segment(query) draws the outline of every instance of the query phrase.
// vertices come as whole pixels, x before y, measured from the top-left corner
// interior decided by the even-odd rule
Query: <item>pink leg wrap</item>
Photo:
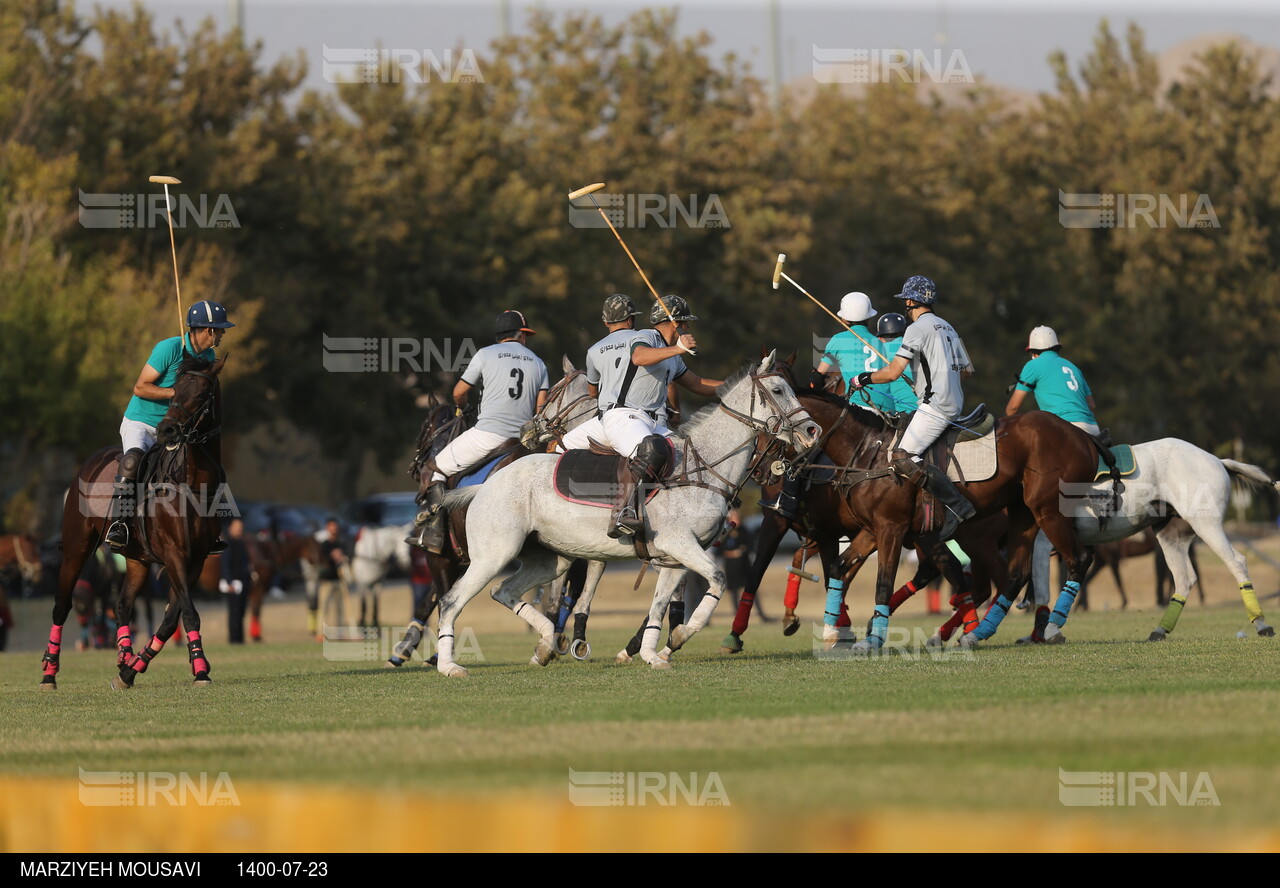
[[[191,662],[193,675],[210,672],[210,665],[203,655],[203,651],[200,638],[200,633],[197,631],[191,631],[187,633],[189,652],[191,656]]]

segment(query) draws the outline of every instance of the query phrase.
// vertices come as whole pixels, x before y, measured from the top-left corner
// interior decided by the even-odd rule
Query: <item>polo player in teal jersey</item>
[[[187,356],[197,356],[212,363],[216,360],[214,348],[219,345],[226,329],[236,325],[227,320],[227,310],[219,303],[206,300],[192,305],[187,312],[187,333],[182,336],[165,339],[155,345],[135,384],[120,427],[123,450],[108,517],[113,520],[105,535],[106,542],[117,551],[128,545],[129,531],[125,518],[132,512],[131,504],[137,502],[135,489],[143,456],[156,444],[156,429],[167,412],[180,365]],[[209,554],[217,554],[227,547],[219,537]]]
[[[1019,374],[1018,381],[1005,408],[1005,416],[1012,416],[1018,412],[1029,392],[1033,394],[1039,409],[1056,415],[1095,437],[1101,433],[1094,414],[1096,406],[1090,387],[1078,367],[1061,356],[1059,340],[1054,330],[1047,326],[1038,326],[1031,332],[1026,350],[1031,356]],[[1052,615],[1045,617],[1046,605],[1037,609],[1036,627],[1031,635],[1018,639],[1019,643],[1061,643],[1066,641],[1059,628],[1065,621],[1070,602],[1063,608],[1062,596]],[[1038,531],[1034,544],[1032,563],[1032,582],[1036,589],[1047,591],[1049,587],[1049,561],[1052,547],[1043,531]]]

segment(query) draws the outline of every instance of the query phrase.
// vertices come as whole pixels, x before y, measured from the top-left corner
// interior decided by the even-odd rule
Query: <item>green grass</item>
[[[1280,640],[1234,637],[1244,623],[1238,606],[1189,611],[1173,640],[1162,645],[1140,643],[1159,618],[1152,612],[1078,614],[1071,619],[1066,646],[1023,648],[1011,645],[1029,621],[1018,615],[973,659],[888,656],[871,660],[819,661],[812,656],[810,626],[785,639],[775,625],[753,626],[746,653],[732,657],[715,653],[726,628],[723,619],[681,651],[671,672],[611,663],[627,634],[617,629],[593,632],[596,661],[556,661],[544,670],[527,665],[534,637],[524,633],[479,632],[485,662],[470,663],[471,678],[451,681],[416,664],[391,672],[376,662],[328,662],[314,642],[240,647],[209,645],[216,685],[193,689],[183,647],[171,645],[127,694],[107,691],[115,657],[108,652],[66,653],[57,693],[40,692],[38,653],[0,653],[0,773],[75,778],[77,770],[226,771],[236,780],[298,781],[416,791],[545,791],[564,798],[568,770],[717,772],[735,807],[864,813],[885,805],[956,812],[980,810],[1070,814],[1058,801],[1058,770],[1208,772],[1222,806],[1091,809],[1094,816],[1210,829],[1280,823]],[[894,625],[925,628],[937,622],[914,616]]]

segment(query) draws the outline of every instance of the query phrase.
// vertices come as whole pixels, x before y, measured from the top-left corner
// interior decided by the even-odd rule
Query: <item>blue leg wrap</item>
[[[1002,594],[998,598],[973,634],[976,639],[985,640],[993,636],[1014,602]]]
[[[1049,618],[1049,622],[1060,627],[1064,625],[1079,591],[1079,584],[1073,581],[1068,581],[1063,587],[1053,611]]]
[[[835,627],[839,616],[844,590],[843,582],[839,579],[833,578],[828,581],[826,604],[823,621],[825,626]]]
[[[874,648],[879,650],[887,637],[889,618],[889,608],[885,605],[875,605],[871,624],[871,630],[866,641]]]

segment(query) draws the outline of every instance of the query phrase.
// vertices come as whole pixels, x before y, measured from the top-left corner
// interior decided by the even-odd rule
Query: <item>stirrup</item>
[[[104,539],[112,549],[119,550],[128,546],[130,534],[127,523],[117,518],[108,528],[104,535]]]

